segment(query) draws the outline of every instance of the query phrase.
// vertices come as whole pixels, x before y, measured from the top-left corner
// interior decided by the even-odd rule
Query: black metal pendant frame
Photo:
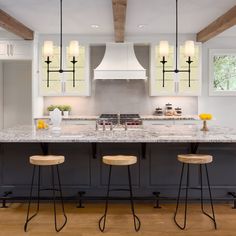
[[[46,61],[45,62],[47,65],[47,86],[48,88],[50,84],[50,80],[49,76],[51,72],[55,72],[60,73],[68,72],[73,73],[73,87],[75,87],[75,65],[78,61],[75,60],[75,56],[73,56],[73,58],[71,62],[73,66],[73,69],[71,70],[64,70],[62,66],[62,40],[63,42],[62,33],[62,0],[60,0],[60,69],[58,70],[51,70],[50,68],[50,64],[51,62],[49,56],[48,56]]]
[[[178,73],[183,72],[188,73],[188,86],[191,87],[191,64],[193,61],[192,62],[191,57],[188,57],[188,60],[186,62],[188,65],[188,69],[186,70],[179,70],[178,67],[178,0],[176,0],[176,37],[175,48],[176,52],[175,59],[175,69],[173,70],[167,70],[165,69],[165,65],[167,62],[167,61],[164,55],[162,59],[160,62],[161,62],[163,66],[163,71],[162,69],[163,75],[163,80],[162,87],[165,87],[165,73],[171,72],[174,73]]]

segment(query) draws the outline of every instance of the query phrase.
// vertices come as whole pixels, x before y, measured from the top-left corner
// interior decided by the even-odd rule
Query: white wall
[[[4,93],[3,105],[4,107],[4,128],[15,126],[20,124],[23,125],[30,125],[32,122],[32,97],[31,93],[32,83],[32,77],[31,70],[32,65],[31,61],[4,61],[3,64]]]
[[[209,96],[209,49],[236,49],[236,37],[217,37],[203,44],[203,68],[203,72],[202,76],[203,81],[202,90],[202,96],[198,100],[198,112],[201,113],[205,112],[208,113],[212,113],[216,120],[211,123],[213,123],[236,128],[236,97],[232,96],[227,97],[223,96],[219,97],[215,96]]]
[[[4,128],[3,127],[3,66],[1,61],[0,63],[0,129]]]

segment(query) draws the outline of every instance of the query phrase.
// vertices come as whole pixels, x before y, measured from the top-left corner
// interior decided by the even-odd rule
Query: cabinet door
[[[161,120],[143,120],[143,125],[147,126],[152,125],[172,125],[174,124],[174,120],[168,120],[162,119],[164,120],[159,119]]]
[[[0,41],[0,59],[6,59],[4,58],[8,57],[9,53],[9,44],[8,46],[7,42],[2,41],[1,43]]]
[[[191,64],[190,83],[190,88],[189,85],[189,74],[184,72],[183,73],[179,73],[178,93],[179,95],[190,96],[197,96],[201,94],[201,45],[196,43],[195,48],[195,54],[193,58],[191,58],[193,62]],[[184,55],[184,47],[180,45],[180,70],[188,70],[188,65],[186,62],[187,58]]]
[[[163,84],[163,66],[161,62],[162,58],[159,54],[159,46],[155,45],[156,46],[153,46],[151,51],[152,55],[151,58],[153,59],[151,60],[152,66],[152,74],[150,82],[150,95],[153,96],[164,96],[175,95],[176,90],[176,86],[175,77],[174,73],[165,73],[164,87]],[[174,47],[170,45],[170,54],[168,58],[166,58],[167,60],[165,67],[166,70],[173,70],[174,68]]]
[[[65,79],[64,95],[67,96],[89,96],[90,87],[89,68],[89,47],[84,45],[80,45],[79,50],[79,56],[76,58],[77,62],[75,65],[75,80],[73,85],[73,73],[71,72],[66,73],[64,77]],[[73,57],[69,56],[68,50],[68,46],[66,49],[66,69],[70,70],[74,69],[71,62],[72,58]]]
[[[32,44],[31,42],[19,41],[9,41],[8,46],[9,44],[9,54],[12,59],[32,59]]]
[[[47,65],[45,62],[46,58],[44,57],[42,53],[40,53],[40,61],[39,59],[40,65],[39,64],[40,70],[40,95],[43,96],[61,96],[62,94],[62,82],[63,74],[61,74],[58,72],[53,72],[49,73],[49,86],[47,86]],[[53,62],[50,63],[50,69],[53,70],[59,70],[60,60],[60,50],[58,46],[54,46],[54,55],[49,59]]]

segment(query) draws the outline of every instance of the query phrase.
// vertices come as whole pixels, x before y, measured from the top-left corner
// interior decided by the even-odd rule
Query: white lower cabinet
[[[195,125],[199,124],[199,120],[144,120],[143,123],[143,125]]]
[[[74,120],[64,119],[63,122],[63,124],[72,125],[94,125],[95,128],[96,122],[95,120]]]
[[[174,124],[174,120],[143,120],[143,125],[172,125]]]

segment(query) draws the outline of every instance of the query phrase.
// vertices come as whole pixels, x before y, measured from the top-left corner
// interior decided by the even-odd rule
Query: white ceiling
[[[113,27],[112,0],[64,0],[63,4],[64,6],[64,33],[79,34],[83,34],[110,35],[114,33]],[[175,0],[128,0],[126,24],[126,34],[131,35],[137,35],[163,33],[174,33],[175,29],[174,20],[175,22]],[[0,0],[0,8],[8,13],[35,31],[42,33],[59,33],[59,0]],[[196,33],[215,19],[224,13],[236,4],[236,0],[179,0],[179,29],[180,33]],[[91,28],[90,24],[97,24],[101,26],[97,29]],[[229,33],[236,36],[236,30],[233,30]],[[144,28],[138,28],[138,24],[144,24]]]

